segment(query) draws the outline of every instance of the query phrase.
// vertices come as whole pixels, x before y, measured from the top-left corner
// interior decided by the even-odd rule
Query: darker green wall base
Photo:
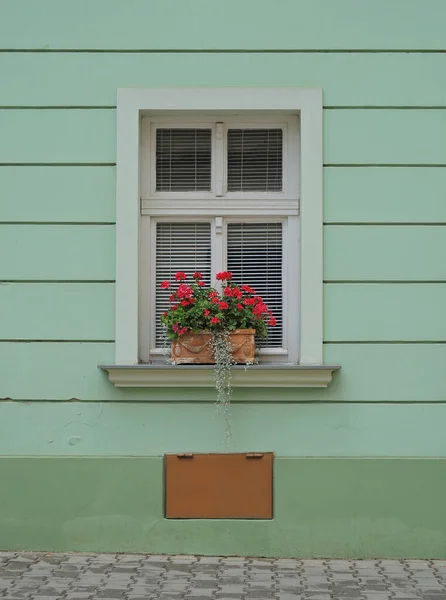
[[[446,459],[359,459],[279,458],[275,461],[274,521],[165,520],[163,516],[162,459],[157,457],[142,458],[122,457],[1,457],[0,465],[0,548],[4,550],[91,551],[314,557],[446,558]]]

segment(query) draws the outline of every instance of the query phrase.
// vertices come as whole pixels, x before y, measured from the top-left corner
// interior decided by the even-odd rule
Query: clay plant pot
[[[177,340],[171,343],[172,359],[176,364],[215,364],[211,343],[211,334],[206,331],[199,333],[191,333],[183,335]],[[229,337],[233,352],[232,356],[235,362],[239,364],[253,363],[255,355],[254,329],[238,329],[230,333]]]

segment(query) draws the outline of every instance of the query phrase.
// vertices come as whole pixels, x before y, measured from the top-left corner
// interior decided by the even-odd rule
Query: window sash
[[[233,200],[238,199],[242,201],[259,200],[263,201],[291,199],[297,203],[299,195],[299,168],[289,169],[289,165],[299,165],[299,147],[298,142],[299,132],[297,115],[291,116],[263,117],[239,117],[230,115],[207,120],[190,117],[173,117],[167,121],[160,117],[143,117],[142,122],[142,159],[149,162],[148,169],[143,169],[141,184],[141,197],[142,203],[150,199],[171,199],[187,204],[188,201],[200,199],[215,199],[224,203],[224,199]],[[156,191],[156,129],[177,129],[212,128],[211,191]],[[245,129],[249,130],[260,129],[282,130],[282,189],[278,191],[228,191],[227,138],[229,129]],[[223,139],[218,141],[217,130],[221,123],[223,130]]]
[[[165,342],[160,345],[160,336],[159,315],[162,311],[158,302],[159,294],[159,285],[164,275],[158,267],[158,258],[156,237],[158,224],[164,224],[175,223],[179,229],[197,225],[210,224],[210,239],[209,237],[211,260],[210,281],[212,285],[216,284],[215,276],[217,271],[227,269],[230,262],[227,258],[228,248],[228,229],[235,225],[241,227],[245,224],[258,230],[259,226],[281,227],[281,276],[280,303],[276,300],[274,305],[281,304],[280,315],[277,311],[274,316],[278,317],[278,330],[271,330],[271,338],[274,344],[268,345],[264,341],[256,340],[262,355],[281,356],[287,354],[288,325],[287,308],[288,304],[286,274],[288,270],[286,244],[287,246],[287,219],[246,219],[242,222],[238,220],[230,219],[221,220],[217,218],[209,219],[182,219],[165,217],[144,219],[151,222],[150,227],[151,243],[146,243],[144,252],[150,252],[151,260],[151,267],[147,277],[145,285],[149,290],[149,294],[143,294],[142,302],[146,308],[147,299],[150,298],[149,337],[150,354],[156,355],[162,353],[165,346]],[[189,276],[194,270],[204,270],[205,280],[208,280],[206,265],[195,262],[191,263],[190,268],[180,258],[172,260],[174,270],[186,270]],[[235,280],[239,284],[246,284],[254,286],[255,282],[246,280],[241,281]],[[146,224],[145,230],[149,234],[149,228]],[[268,304],[268,296],[263,298]]]

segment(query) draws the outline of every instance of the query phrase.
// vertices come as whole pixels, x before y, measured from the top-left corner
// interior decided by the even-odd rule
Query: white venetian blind
[[[228,177],[227,184],[229,192],[244,191],[276,192],[282,190],[283,154],[283,134],[282,129],[228,129]]]
[[[183,271],[190,277],[195,271],[200,271],[206,283],[210,285],[211,273],[211,226],[209,222],[158,222],[156,226],[156,263],[155,332],[156,338],[155,343],[158,348],[163,346],[164,342],[163,327],[160,321],[160,315],[170,307],[169,298],[172,290],[162,290],[160,286],[161,282],[167,280],[174,283],[176,271]]]
[[[238,284],[248,284],[261,296],[268,305],[277,321],[277,326],[268,328],[268,338],[264,340],[258,340],[258,346],[263,347],[283,347],[283,285],[282,276],[283,254],[283,244],[282,223],[228,223],[227,238],[227,269],[233,273],[233,280]]]
[[[211,191],[211,167],[212,129],[170,128],[157,128],[156,133],[156,190],[161,192],[198,191]]]

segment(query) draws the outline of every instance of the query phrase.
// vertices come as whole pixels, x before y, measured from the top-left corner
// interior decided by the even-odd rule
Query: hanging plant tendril
[[[228,446],[231,436],[230,407],[232,395],[232,389],[231,380],[232,376],[231,367],[235,362],[232,355],[232,347],[229,336],[229,332],[212,333],[211,340],[211,346],[215,361],[214,374],[215,387],[217,392],[217,398],[215,404],[219,413],[223,414],[225,421],[225,445]]]

